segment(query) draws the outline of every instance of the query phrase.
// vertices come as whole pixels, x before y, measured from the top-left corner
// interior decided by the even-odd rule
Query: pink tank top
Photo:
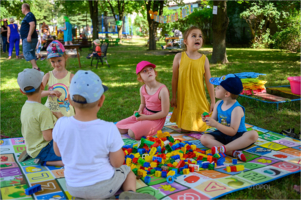
[[[159,98],[159,93],[163,87],[167,87],[164,84],[163,85],[159,87],[155,94],[151,95],[148,94],[146,90],[146,85],[143,85],[142,91],[141,92],[145,100],[146,106],[149,110],[156,111],[161,111],[161,100]]]

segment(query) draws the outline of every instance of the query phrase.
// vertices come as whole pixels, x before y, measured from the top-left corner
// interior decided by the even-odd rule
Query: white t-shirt
[[[107,122],[99,119],[87,122],[78,121],[73,117],[63,117],[58,120],[53,130],[53,140],[57,143],[64,165],[65,170],[64,173],[67,184],[72,187],[82,187],[92,185],[104,180],[107,180],[113,177],[115,170],[109,160],[109,152],[115,152],[121,149],[124,143],[118,130],[115,124],[111,122]]]

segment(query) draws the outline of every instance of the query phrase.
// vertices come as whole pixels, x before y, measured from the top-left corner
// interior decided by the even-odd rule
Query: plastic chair
[[[109,43],[105,43],[101,45],[101,56],[100,56],[97,54],[92,56],[91,65],[92,66],[93,59],[95,58],[97,61],[96,68],[98,67],[98,63],[101,62],[103,66],[103,61],[104,59],[108,67],[110,67],[108,63],[107,58],[106,56],[109,45]],[[95,47],[93,44],[94,48],[94,52],[95,51]],[[93,55],[93,52],[92,53]]]

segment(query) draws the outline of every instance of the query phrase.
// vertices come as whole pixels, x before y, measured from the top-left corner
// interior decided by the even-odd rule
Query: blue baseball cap
[[[210,83],[214,85],[221,85],[224,89],[233,94],[237,95],[241,93],[243,89],[243,86],[241,81],[240,78],[233,74],[229,74],[220,77],[216,77],[210,78]]]
[[[70,88],[70,98],[75,102],[83,104],[90,103],[92,103],[98,101],[103,94],[104,92],[108,90],[108,87],[102,84],[102,82],[99,76],[93,72],[91,71],[79,70],[74,76],[71,81]],[[73,97],[75,95],[79,95],[85,98],[87,100],[84,102],[79,102],[74,100]]]

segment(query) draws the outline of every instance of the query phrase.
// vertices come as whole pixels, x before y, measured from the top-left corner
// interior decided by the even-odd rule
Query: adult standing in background
[[[11,18],[9,19],[10,25],[8,25],[7,41],[9,44],[9,58],[7,59],[11,59],[12,53],[14,47],[15,45],[16,53],[16,58],[20,57],[19,56],[19,50],[20,36],[18,30],[18,25],[14,23],[14,18]]]
[[[3,19],[3,26],[1,26],[1,33],[3,44],[3,53],[6,53],[6,49],[8,52],[9,48],[9,43],[7,43],[7,28],[8,24],[6,20],[4,21]]]
[[[31,11],[30,13],[30,8],[29,4],[25,3],[23,4],[22,5],[22,12],[25,16],[21,23],[21,25],[20,32],[23,45],[23,51],[24,57],[26,61],[30,61],[32,65],[32,68],[39,69],[36,63],[36,58],[35,51],[38,40],[38,36],[36,30],[36,19],[33,13]]]
[[[72,40],[72,26],[68,17],[66,16],[64,16],[64,20],[65,24],[63,29],[64,31],[64,39],[65,45],[68,45],[68,43],[71,45],[73,45]]]

